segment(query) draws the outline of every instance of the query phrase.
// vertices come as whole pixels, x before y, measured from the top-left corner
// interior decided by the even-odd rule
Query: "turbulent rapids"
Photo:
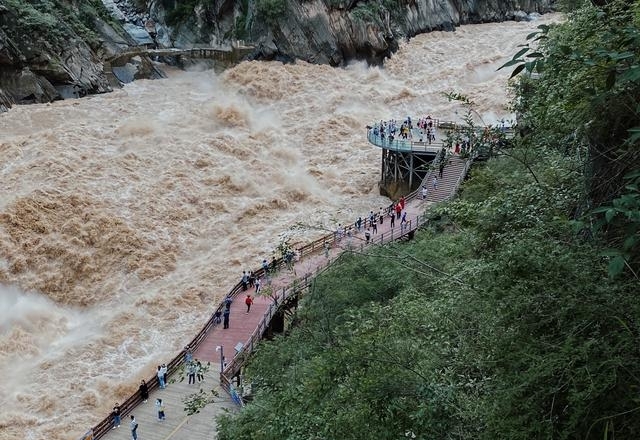
[[[270,258],[284,232],[295,242],[304,242],[389,202],[378,194],[380,151],[367,143],[365,126],[375,120],[428,115],[454,121],[460,108],[441,94],[451,90],[469,95],[487,124],[508,116],[506,83],[508,72],[496,72],[538,24],[559,18],[547,15],[536,22],[472,25],[450,33],[435,32],[413,38],[380,69],[357,63],[343,69],[299,63],[245,62],[217,76],[213,71],[171,72],[167,80],[138,81],[114,93],[77,100],[15,108],[0,117],[0,378],[0,439],[74,439],[109,412],[112,405],[135,390],[140,379],[151,375],[156,364],[168,361],[197,332],[221,297],[247,268],[257,268],[263,258]]]

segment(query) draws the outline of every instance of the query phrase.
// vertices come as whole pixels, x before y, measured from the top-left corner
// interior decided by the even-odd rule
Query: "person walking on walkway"
[[[437,188],[438,182],[438,178],[435,176],[433,176],[432,181],[432,185],[434,190],[438,189]]]
[[[160,421],[164,421],[166,417],[165,414],[165,407],[163,402],[161,398],[158,398],[155,403],[157,410],[158,420]]]
[[[245,304],[247,305],[247,309],[246,313],[247,315],[250,311],[251,305],[253,304],[253,300],[250,295],[247,295],[246,299],[245,300]]]
[[[205,370],[203,365],[202,365],[201,361],[196,359],[195,361],[197,369],[197,377],[198,383],[203,382],[205,381],[204,374]]]
[[[121,423],[121,410],[119,404],[120,403],[115,403],[112,412],[113,421],[113,425],[112,429],[114,429],[120,427]]]
[[[367,245],[370,242],[371,234],[369,227],[365,232],[365,239]]]
[[[223,313],[223,329],[228,329],[229,327],[229,325],[230,309],[226,307]]]
[[[390,212],[390,228],[393,229],[395,225],[395,214],[392,209]]]
[[[426,185],[423,185],[421,189],[421,192],[422,200],[426,200],[428,191]]]
[[[256,278],[255,283],[255,294],[258,295],[260,291],[261,287],[261,282],[260,278]]]
[[[132,415],[130,416],[131,420],[130,425],[131,430],[132,440],[137,440],[138,436],[137,435],[138,424],[136,420],[134,415]]]

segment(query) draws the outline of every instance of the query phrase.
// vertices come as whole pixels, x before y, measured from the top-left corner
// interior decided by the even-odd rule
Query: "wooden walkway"
[[[151,392],[149,402],[138,405],[132,412],[139,424],[138,432],[140,440],[209,440],[217,438],[217,431],[215,417],[225,411],[235,411],[239,409],[219,384],[221,367],[221,351],[216,349],[221,346],[226,361],[231,361],[236,352],[234,347],[246,343],[256,329],[270,305],[271,298],[264,296],[254,297],[254,303],[247,314],[243,295],[238,295],[231,306],[230,325],[229,329],[223,329],[222,324],[215,325],[207,334],[194,353],[194,358],[211,364],[203,384],[189,385],[174,374],[171,379],[179,382],[169,384],[166,389],[157,389]],[[437,175],[438,171],[431,172],[424,178],[428,186],[428,197],[423,201],[419,189],[414,197],[408,197],[405,208],[408,219],[414,222],[423,214],[428,204],[448,199],[454,194],[466,173],[468,165],[467,161],[456,156],[452,156],[444,169],[442,178],[438,178],[437,188],[433,187],[432,180],[433,174]],[[292,271],[283,269],[271,279],[271,288],[276,291],[288,286],[295,277],[302,278],[306,274],[314,275],[318,268],[326,266],[329,260],[333,260],[346,249],[364,247],[364,232],[348,234],[335,246],[330,249],[328,259],[323,249],[296,262]],[[219,393],[219,397],[199,414],[185,416],[183,398],[201,388],[207,391],[213,389]],[[129,427],[129,414],[123,418],[121,428],[111,430],[102,437],[111,440],[123,440],[131,438]],[[378,226],[378,234],[371,237],[374,242],[384,235],[388,237],[392,234],[389,217],[386,217],[384,223]],[[157,398],[162,398],[165,405],[167,417],[165,421],[158,421],[154,403]],[[393,234],[400,235],[400,221],[396,220]],[[255,294],[251,287],[247,293]]]

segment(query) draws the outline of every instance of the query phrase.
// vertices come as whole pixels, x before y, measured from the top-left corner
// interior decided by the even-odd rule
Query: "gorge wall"
[[[106,92],[119,85],[104,65],[104,61],[115,54],[140,44],[131,29],[145,33],[151,18],[155,30],[153,43],[163,47],[228,46],[234,40],[245,40],[255,45],[251,59],[301,60],[338,66],[354,59],[361,59],[378,65],[395,50],[402,39],[433,30],[452,30],[459,24],[526,19],[528,14],[550,12],[554,6],[552,0],[210,0],[3,0],[0,4],[0,112],[15,103],[49,102],[53,100]],[[134,60],[132,78],[162,76],[145,56]]]

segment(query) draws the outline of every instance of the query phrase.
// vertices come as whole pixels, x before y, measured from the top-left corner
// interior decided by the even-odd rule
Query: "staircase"
[[[465,159],[458,156],[450,156],[443,171],[442,177],[439,177],[439,169],[429,171],[425,177],[421,186],[418,190],[408,197],[410,199],[422,199],[422,185],[427,186],[427,196],[424,202],[440,202],[451,198],[457,191],[458,187],[462,181],[468,169],[468,163],[469,159]],[[437,184],[434,189],[433,181],[434,175],[437,179]]]

